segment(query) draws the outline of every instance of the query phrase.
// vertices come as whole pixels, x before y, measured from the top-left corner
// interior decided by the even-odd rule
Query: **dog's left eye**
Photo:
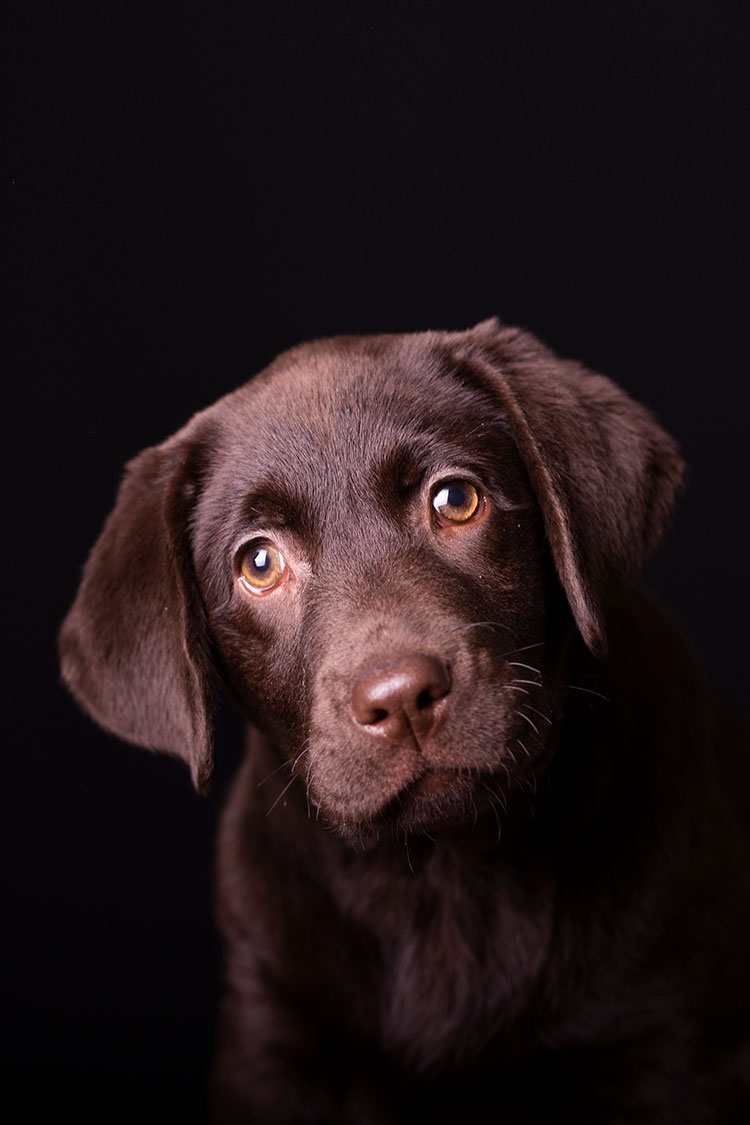
[[[266,540],[259,540],[246,546],[239,556],[239,578],[244,588],[255,594],[265,593],[276,587],[286,575],[286,565],[284,557],[274,544]]]
[[[468,522],[479,512],[481,504],[481,497],[477,488],[470,482],[463,480],[451,480],[438,485],[433,492],[432,501],[432,507],[441,524],[460,524]]]

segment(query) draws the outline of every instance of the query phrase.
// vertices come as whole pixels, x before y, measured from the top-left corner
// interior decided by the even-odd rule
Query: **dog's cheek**
[[[213,618],[211,629],[223,683],[229,696],[247,718],[267,734],[285,745],[296,745],[302,738],[306,700],[306,678],[304,674],[301,651],[292,630],[284,631],[286,635],[280,636],[278,630],[260,626],[242,612]]]
[[[544,532],[540,513],[535,507],[518,511],[499,512],[491,522],[480,555],[482,570],[480,577],[483,601],[493,606],[501,616],[507,615],[517,631],[538,633],[546,615],[550,582],[554,576],[554,563]]]

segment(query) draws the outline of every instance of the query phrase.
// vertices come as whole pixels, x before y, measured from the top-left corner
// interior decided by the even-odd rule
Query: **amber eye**
[[[286,565],[283,555],[271,542],[263,540],[257,540],[244,548],[240,555],[239,578],[244,587],[254,593],[266,593],[278,585],[285,573]]]
[[[468,522],[477,514],[480,508],[480,495],[476,487],[468,481],[462,480],[454,480],[439,484],[433,493],[432,502],[433,509],[442,523],[453,524],[460,524]]]

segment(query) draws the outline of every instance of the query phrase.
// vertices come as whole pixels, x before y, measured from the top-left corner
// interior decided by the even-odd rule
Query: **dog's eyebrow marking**
[[[460,476],[464,471],[475,476],[480,484],[488,487],[502,510],[524,510],[532,505],[524,496],[519,503],[518,488],[510,488],[497,469],[495,459],[482,450],[471,450],[437,439],[431,442],[427,440],[417,444],[400,444],[380,456],[372,471],[373,482],[381,498],[394,497],[399,501],[407,499],[408,495],[418,489],[426,477],[443,474]]]
[[[285,488],[281,482],[268,480],[256,485],[244,496],[241,507],[241,517],[244,524],[278,528],[289,527],[304,529],[308,527],[311,521],[311,509],[302,496],[290,489]]]
[[[392,450],[384,456],[377,466],[374,476],[374,483],[381,492],[388,493],[394,493],[403,496],[419,486],[424,476],[425,470],[421,463],[422,459],[417,456],[414,450],[404,446],[400,446]]]

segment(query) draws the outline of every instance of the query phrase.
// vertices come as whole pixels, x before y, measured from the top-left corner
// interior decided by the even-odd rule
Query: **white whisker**
[[[466,631],[475,628],[501,628],[505,627],[500,622],[486,621],[478,621],[454,627],[451,631],[453,632]]]
[[[266,813],[266,819],[279,803],[296,779],[296,775],[293,775],[292,777],[273,803]]]
[[[512,654],[527,651],[537,647],[543,647],[546,642],[538,642],[510,650],[500,655],[501,660]]]
[[[298,763],[302,757],[310,751],[311,747],[308,740],[308,743],[300,753],[294,760],[292,765],[292,769],[295,769]]]
[[[292,768],[291,764],[288,760],[284,760],[280,765],[275,768],[267,775],[263,779],[257,783],[257,787],[259,788],[266,784],[269,780],[275,776],[285,768]]]
[[[552,725],[552,720],[546,715],[531,705],[527,704],[524,706],[538,715],[546,722],[550,725]]]
[[[593,695],[608,703],[612,701],[606,696],[594,690],[579,686],[569,684],[568,687],[571,690],[578,691]]]
[[[521,711],[514,712],[520,717],[524,719],[532,728],[539,737],[539,732],[537,727],[531,719]]]
[[[497,844],[500,843],[502,832],[502,828],[500,819],[494,797],[495,796],[487,785],[483,783],[483,786],[489,795],[489,803],[495,817],[497,828]]]
[[[408,845],[408,834],[405,830],[404,835],[404,842],[408,864],[409,868],[413,877],[415,873],[411,860]]]

